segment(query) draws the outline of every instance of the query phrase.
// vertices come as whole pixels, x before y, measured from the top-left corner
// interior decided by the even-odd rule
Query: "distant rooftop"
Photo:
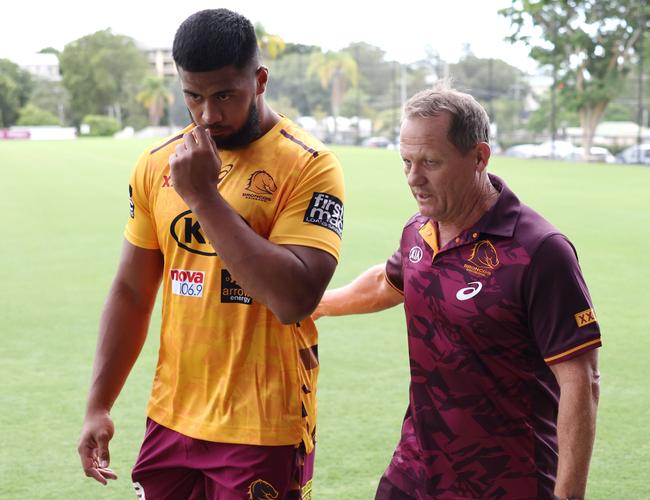
[[[50,81],[61,81],[61,76],[59,70],[59,65],[58,58],[55,54],[47,53],[44,54],[38,53],[25,55],[15,61],[20,67],[28,72],[35,77]]]

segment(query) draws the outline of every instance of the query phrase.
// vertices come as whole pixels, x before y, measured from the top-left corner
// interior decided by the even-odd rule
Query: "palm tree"
[[[255,23],[255,31],[258,43],[258,46],[264,58],[271,60],[275,59],[285,50],[286,45],[282,37],[268,33],[261,23]]]
[[[158,126],[165,110],[165,105],[171,105],[174,101],[174,97],[168,87],[164,78],[152,75],[148,75],[143,81],[141,91],[137,94],[136,99],[148,109],[150,125],[154,126]]]
[[[330,88],[330,98],[331,110],[334,120],[334,137],[336,138],[338,132],[337,127],[337,119],[347,86],[356,88],[358,84],[358,68],[355,60],[349,53],[341,51],[341,52],[328,51],[326,52],[313,52],[310,57],[310,61],[307,71],[307,77],[317,75],[324,90]]]

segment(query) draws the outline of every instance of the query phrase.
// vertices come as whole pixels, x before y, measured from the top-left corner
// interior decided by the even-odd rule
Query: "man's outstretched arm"
[[[337,316],[377,312],[394,306],[403,302],[403,294],[390,284],[385,275],[385,264],[378,264],[368,269],[349,284],[343,287],[326,291],[312,316],[315,320],[322,316]]]
[[[162,275],[163,263],[162,254],[157,250],[145,250],[125,241],[119,266],[102,313],[91,385],[78,450],[85,474],[103,484],[107,484],[107,479],[117,479],[115,473],[109,468],[110,460],[108,444],[113,435],[114,429],[110,415],[110,411],[128,376],[140,352],[146,338],[151,314]]]

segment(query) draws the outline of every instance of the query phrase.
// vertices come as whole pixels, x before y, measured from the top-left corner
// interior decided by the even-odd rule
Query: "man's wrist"
[[[221,203],[225,201],[217,190],[212,190],[201,194],[184,199],[185,202],[195,215],[198,217],[201,212],[206,211],[211,212]]]

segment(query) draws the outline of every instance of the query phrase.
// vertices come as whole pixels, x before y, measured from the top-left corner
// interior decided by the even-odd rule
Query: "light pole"
[[[645,22],[645,0],[639,0],[639,11],[640,33],[638,55],[639,59],[638,70],[638,122],[637,145],[637,162],[642,164],[642,151],[641,146],[643,139],[642,135],[644,111],[643,106],[644,76],[644,46]]]

